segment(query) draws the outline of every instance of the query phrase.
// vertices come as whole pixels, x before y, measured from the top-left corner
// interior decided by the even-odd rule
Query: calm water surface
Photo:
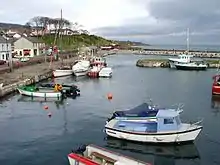
[[[180,71],[167,69],[155,69],[139,68],[135,66],[136,60],[146,56],[119,55],[121,56],[110,56],[106,59],[114,71],[112,79],[91,79],[85,78],[75,79],[71,77],[55,79],[58,82],[75,83],[81,88],[81,96],[75,99],[67,99],[61,104],[53,102],[42,103],[38,99],[31,103],[29,98],[16,95],[5,101],[0,104],[0,165],[41,165],[45,164],[58,165],[68,165],[67,155],[72,149],[82,144],[93,143],[142,160],[158,165],[186,165],[199,165],[208,165],[220,164],[219,151],[220,153],[220,134],[218,127],[220,124],[220,116],[218,107],[220,103],[220,99],[211,99],[211,92],[212,76],[216,70],[211,70],[199,72]],[[194,145],[176,146],[156,146],[139,144],[112,139],[106,139],[103,130],[106,118],[116,109],[128,109],[149,100],[151,97],[154,102],[162,107],[171,106],[177,103],[185,103],[184,112],[182,116],[183,121],[195,121],[203,117],[203,124],[204,128]],[[111,101],[107,100],[106,96],[109,91],[114,95]],[[52,112],[52,118],[47,117],[48,112]],[[43,109],[45,105],[49,107],[48,111]]]

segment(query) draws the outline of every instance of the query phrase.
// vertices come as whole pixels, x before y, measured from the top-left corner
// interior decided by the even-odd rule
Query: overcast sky
[[[63,10],[63,17],[73,22],[77,22],[83,25],[88,30],[93,33],[101,35],[109,38],[116,39],[143,41],[152,44],[186,44],[186,29],[190,27],[190,40],[192,44],[220,44],[220,0],[36,0],[8,0],[6,1],[2,1],[0,7],[0,22],[22,23],[23,24],[28,21],[31,17],[38,16],[44,16],[59,17],[61,7]]]

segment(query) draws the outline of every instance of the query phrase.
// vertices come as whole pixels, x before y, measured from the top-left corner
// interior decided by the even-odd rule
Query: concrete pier
[[[45,80],[52,77],[52,69],[57,69],[61,64],[60,60],[55,62],[53,62],[52,67],[53,68],[49,68],[50,63],[46,62],[48,63],[34,64],[36,65],[22,67],[18,69],[15,69],[14,72],[1,74],[0,77],[0,97],[3,97],[16,91],[18,86],[23,85],[28,85],[33,84],[40,81]],[[76,56],[74,56],[74,57],[66,59],[63,60],[63,65],[72,65],[76,59]]]
[[[168,68],[170,67],[168,60],[164,59],[140,59],[136,62],[136,66],[140,67],[153,68],[155,67]],[[208,60],[206,61],[208,64],[208,68],[218,68],[219,66],[219,64],[217,60]]]

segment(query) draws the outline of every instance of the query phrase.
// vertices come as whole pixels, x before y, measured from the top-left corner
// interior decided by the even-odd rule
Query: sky
[[[220,0],[36,0],[8,0],[1,2],[0,11],[0,22],[19,23],[24,24],[31,18],[35,16],[39,16],[60,17],[60,10],[63,9],[63,17],[73,22],[77,22],[82,25],[86,29],[92,33],[112,39],[126,40],[139,41],[151,44],[186,44],[186,32],[188,27],[190,30],[190,37],[189,39],[191,44],[220,44]]]

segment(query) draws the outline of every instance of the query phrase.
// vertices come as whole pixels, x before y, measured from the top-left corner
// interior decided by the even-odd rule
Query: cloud
[[[142,39],[144,38],[146,42],[161,43],[169,42],[172,43],[181,42],[185,44],[186,34],[186,29],[189,28],[194,42],[211,42],[216,43],[220,38],[217,40],[220,24],[220,1],[218,0],[178,0],[147,0],[146,2],[143,0],[132,1],[137,5],[144,6],[148,12],[147,16],[129,20],[125,21],[123,26],[113,27],[105,27],[97,29],[93,29],[95,33],[109,37],[114,37],[119,36],[126,39]]]
[[[48,1],[42,0],[9,0],[7,1],[2,1],[0,8],[0,22],[11,22],[24,24],[31,18],[35,16],[39,16],[60,17],[60,9],[63,8],[63,17],[73,22],[77,22],[93,33],[111,38],[121,38],[133,40],[143,40],[151,43],[172,43],[181,42],[185,45],[186,29],[189,28],[191,33],[190,37],[192,42],[212,42],[216,44],[219,31],[220,23],[220,0],[110,0],[46,0]]]

